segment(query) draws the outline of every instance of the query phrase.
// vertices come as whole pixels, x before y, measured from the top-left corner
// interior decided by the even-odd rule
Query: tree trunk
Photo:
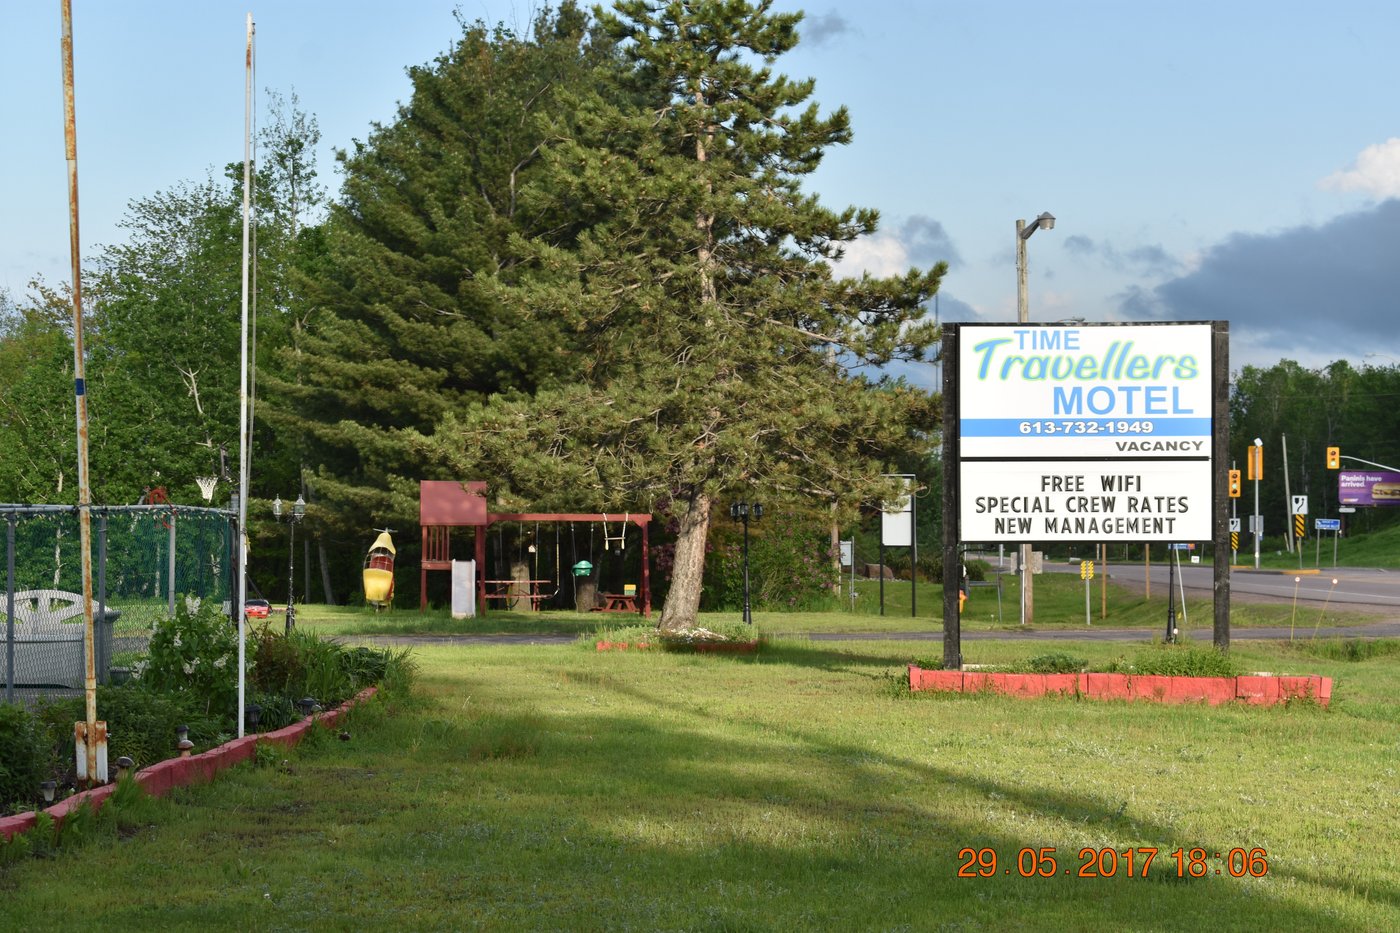
[[[679,518],[679,531],[676,544],[671,583],[658,625],[660,630],[674,632],[694,627],[697,623],[698,608],[701,597],[705,556],[711,501],[707,493],[697,492],[691,496],[687,509]]]
[[[325,544],[322,538],[317,534],[317,551],[321,574],[325,604],[332,606],[337,605],[332,584],[328,559]]]

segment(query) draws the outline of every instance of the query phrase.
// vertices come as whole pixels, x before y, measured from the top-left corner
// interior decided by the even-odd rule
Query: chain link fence
[[[189,598],[231,603],[235,514],[225,510],[168,505],[91,507],[95,666],[99,684],[123,680],[144,654],[156,622],[174,615],[177,601]],[[5,538],[5,589],[0,598],[0,674],[5,702],[33,703],[38,697],[80,694],[85,681],[85,660],[82,564],[77,507],[0,505]]]

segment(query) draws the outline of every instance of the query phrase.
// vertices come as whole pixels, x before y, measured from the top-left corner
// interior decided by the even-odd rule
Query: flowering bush
[[[140,668],[140,683],[153,690],[186,694],[199,698],[198,707],[206,712],[232,710],[237,707],[237,631],[213,604],[202,605],[196,600],[187,600],[177,606],[175,617],[155,623],[146,661]]]
[[[789,524],[779,525],[775,514],[764,528],[751,527],[749,542],[750,598],[753,609],[767,611],[802,611],[825,607],[831,599],[829,587],[833,579],[829,529],[788,520]],[[715,528],[714,536],[719,539],[706,561],[702,607],[707,610],[736,610],[742,607],[743,575],[742,539],[730,528]]]

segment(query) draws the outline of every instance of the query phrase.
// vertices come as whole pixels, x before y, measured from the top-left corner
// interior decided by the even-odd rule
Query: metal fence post
[[[14,668],[15,608],[14,602],[15,586],[14,582],[15,570],[15,516],[10,514],[7,518],[7,583],[6,587],[7,609],[7,639],[6,662],[7,666],[6,691],[6,702],[14,702],[15,672]]]
[[[171,618],[175,616],[175,600],[176,584],[175,580],[176,568],[176,513],[172,507],[169,514],[168,533],[168,568],[167,575],[168,597],[168,611]]]

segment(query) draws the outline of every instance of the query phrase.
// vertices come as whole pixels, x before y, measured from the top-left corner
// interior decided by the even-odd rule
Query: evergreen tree
[[[773,73],[771,63],[797,43],[800,14],[773,14],[770,4],[722,0],[622,1],[600,23],[626,56],[631,95],[608,99],[584,89],[572,96],[571,123],[556,122],[545,154],[551,173],[548,208],[597,212],[599,220],[569,243],[545,233],[518,245],[532,259],[528,275],[497,275],[492,282],[501,305],[536,323],[563,321],[574,333],[582,363],[578,383],[444,414],[446,421],[422,447],[454,464],[456,476],[493,476],[506,494],[539,507],[583,501],[614,511],[662,511],[679,527],[671,585],[660,622],[662,629],[684,629],[696,619],[711,510],[725,493],[760,500],[801,495],[850,506],[891,491],[878,475],[890,456],[909,447],[911,433],[935,427],[930,396],[877,375],[883,363],[921,359],[936,335],[922,314],[946,267],[885,279],[834,279],[831,267],[845,243],[876,230],[877,214],[869,210],[830,211],[800,188],[827,148],[850,140],[849,116],[843,108],[824,118],[810,99],[814,84]]]
[[[416,438],[431,435],[445,415],[501,391],[527,391],[573,378],[568,334],[561,320],[504,307],[485,283],[512,280],[518,261],[513,241],[543,235],[563,242],[588,222],[588,211],[537,190],[547,130],[568,119],[560,105],[562,89],[594,83],[607,73],[594,66],[611,58],[610,45],[590,33],[587,17],[571,2],[540,14],[530,35],[463,22],[461,40],[431,64],[408,69],[414,91],[391,125],[376,125],[368,140],[340,154],[346,179],[324,230],[327,253],[307,291],[314,313],[299,344],[298,368],[275,385],[280,416],[304,436],[316,474],[311,484],[328,509],[326,518],[340,534],[360,542],[372,524],[415,522],[418,478],[454,478],[441,461],[426,456]]]

